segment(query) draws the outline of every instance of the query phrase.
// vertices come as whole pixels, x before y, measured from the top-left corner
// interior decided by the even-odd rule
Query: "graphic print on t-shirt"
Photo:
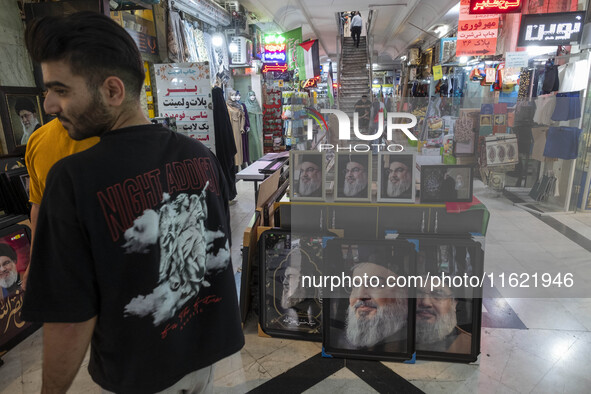
[[[206,273],[226,268],[230,260],[229,244],[227,238],[224,247],[219,249],[217,254],[213,254],[213,244],[216,239],[223,239],[226,235],[220,231],[210,231],[205,226],[207,215],[206,194],[208,182],[200,195],[179,194],[173,201],[168,193],[163,193],[163,204],[159,210],[150,209],[134,220],[133,226],[127,229],[124,234],[126,242],[123,246],[127,253],[148,253],[150,246],[158,243],[160,250],[160,260],[158,285],[151,294],[137,296],[126,305],[124,314],[143,317],[151,314],[155,326],[173,317],[186,302],[197,295],[202,287],[208,287],[209,283],[205,279]]]

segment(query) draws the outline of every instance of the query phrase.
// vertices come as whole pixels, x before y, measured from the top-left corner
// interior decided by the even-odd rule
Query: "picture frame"
[[[0,115],[4,132],[4,136],[6,143],[6,153],[12,152],[16,147],[25,145],[33,132],[45,123],[45,114],[43,111],[42,95],[40,90],[36,88],[10,87],[0,87]]]
[[[342,201],[371,202],[372,182],[372,160],[370,152],[361,153],[345,152],[337,152],[335,162],[335,186],[334,201]]]
[[[440,45],[441,47],[439,55],[439,63],[442,64],[450,63],[454,63],[456,59],[456,51],[457,37],[451,38],[442,38],[440,41]]]
[[[323,347],[326,354],[339,357],[389,361],[404,361],[412,358],[414,352],[415,306],[414,293],[412,289],[382,285],[378,283],[373,286],[341,286],[330,292],[324,288],[323,309]],[[413,275],[416,255],[414,245],[406,240],[393,240],[369,241],[350,239],[328,239],[324,253],[324,275],[350,276],[355,283],[353,278],[365,275],[376,278],[380,282],[391,276],[402,276]]]
[[[417,176],[416,161],[416,155],[413,153],[401,153],[379,152],[378,157],[378,167],[377,198],[378,202],[401,203],[415,203],[416,193],[415,180]],[[411,182],[407,188],[403,182],[406,176],[406,183]]]
[[[322,340],[322,305],[321,290],[314,288],[304,288],[301,281],[302,275],[321,275],[324,241],[326,236],[333,237],[334,235],[308,232],[298,233],[293,233],[289,230],[279,229],[270,229],[261,234],[259,254],[260,258],[259,271],[260,284],[259,305],[259,323],[262,331],[273,337],[318,341]]]
[[[415,348],[418,359],[464,362],[475,362],[480,352],[480,334],[482,322],[482,289],[478,287],[452,287],[440,286],[433,288],[429,286],[417,287],[416,299]],[[399,238],[407,240],[415,245],[417,253],[415,275],[422,277],[447,275],[452,277],[468,275],[480,277],[483,273],[484,251],[482,243],[468,235],[464,236],[427,235],[409,235],[401,234]]]
[[[326,161],[324,152],[306,151],[290,151],[290,199],[293,201],[326,201]],[[305,177],[305,184],[300,186],[300,179],[302,175]],[[303,164],[307,168],[300,168]]]
[[[41,326],[41,324],[24,322],[21,316],[21,310],[24,294],[21,287],[22,276],[26,270],[30,260],[30,242],[31,236],[29,227],[21,224],[7,227],[0,230],[0,244],[5,244],[16,253],[16,261],[10,267],[17,272],[17,281],[6,288],[0,286],[0,310],[5,311],[0,318],[0,326],[3,327],[3,333],[0,337],[0,355],[2,355],[17,345]],[[1,247],[0,254],[2,249],[7,247]]]
[[[465,202],[472,202],[473,198],[473,167],[470,165],[423,165],[420,171],[420,180],[421,188],[420,199],[421,203]]]

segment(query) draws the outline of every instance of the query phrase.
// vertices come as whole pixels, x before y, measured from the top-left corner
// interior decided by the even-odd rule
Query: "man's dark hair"
[[[25,110],[26,110],[32,113],[36,113],[37,112],[35,108],[35,106],[32,101],[26,98],[18,98],[15,104],[15,110],[17,114],[20,114],[20,111]]]
[[[5,243],[0,243],[0,256],[6,256],[10,258],[13,262],[17,262],[17,257],[16,253],[13,248],[9,245]]]
[[[360,96],[363,98],[368,98],[368,96],[364,94],[365,95]]]
[[[64,61],[69,64],[72,73],[85,77],[89,86],[95,88],[99,86],[110,76],[116,76],[124,82],[129,98],[139,98],[145,76],[141,56],[137,47],[130,35],[117,23],[105,15],[94,12],[84,11],[65,16],[55,17],[50,16],[32,20],[26,28],[25,39],[27,48],[33,60],[38,63],[53,61]]]

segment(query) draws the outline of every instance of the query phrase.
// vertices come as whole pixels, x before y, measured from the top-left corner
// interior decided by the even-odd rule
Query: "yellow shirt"
[[[91,147],[99,142],[99,138],[95,137],[89,138],[81,141],[77,141],[70,138],[67,131],[56,118],[38,129],[32,134],[27,144],[25,157],[25,161],[30,180],[29,185],[29,202],[40,205],[44,191],[48,172],[55,163],[63,158],[75,153],[83,151]]]

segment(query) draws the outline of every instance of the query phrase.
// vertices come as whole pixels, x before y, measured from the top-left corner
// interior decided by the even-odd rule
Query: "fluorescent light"
[[[401,61],[405,61],[407,58],[407,56],[405,55],[401,57]]]
[[[218,47],[222,46],[223,44],[223,38],[220,33],[216,33],[216,34],[212,36],[212,42],[213,46]]]
[[[556,48],[557,47],[551,46],[528,46],[526,52],[531,56],[536,56],[546,54],[553,52],[555,52]]]
[[[237,53],[239,49],[237,44],[233,42],[231,43],[230,43],[228,48],[230,53]]]

